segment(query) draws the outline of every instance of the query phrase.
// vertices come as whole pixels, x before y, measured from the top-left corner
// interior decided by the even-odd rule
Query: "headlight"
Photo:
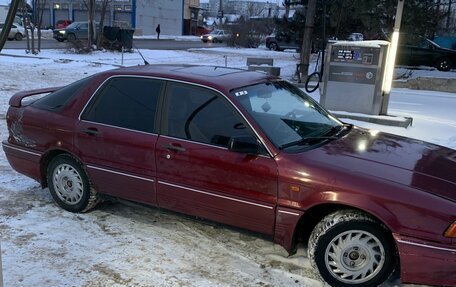
[[[456,238],[456,221],[448,227],[444,234],[445,237]]]
[[[211,40],[214,38],[212,36],[208,36],[208,39]]]
[[[65,30],[61,30],[60,32],[59,30],[59,34],[65,34],[66,33]]]
[[[203,35],[201,35],[200,38],[203,39]]]

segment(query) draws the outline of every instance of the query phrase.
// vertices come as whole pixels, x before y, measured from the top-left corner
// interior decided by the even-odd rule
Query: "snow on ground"
[[[212,286],[323,286],[309,265],[304,247],[300,247],[297,254],[289,257],[283,248],[260,235],[156,208],[124,202],[116,203],[103,203],[93,211],[83,214],[73,214],[56,207],[47,189],[42,190],[37,183],[13,171],[1,149],[0,156],[0,240],[5,286]],[[10,96],[18,91],[43,87],[64,85],[86,76],[122,65],[121,53],[95,52],[89,55],[74,55],[66,51],[46,50],[37,57],[31,58],[0,56],[0,140],[7,139],[5,116]],[[394,89],[391,97],[390,110],[391,114],[414,116],[414,125],[408,129],[387,127],[359,122],[355,122],[363,126],[405,135],[456,148],[456,117],[453,111],[456,106],[456,94]],[[237,67],[245,67],[246,56],[273,57],[275,66],[281,66],[284,78],[292,78],[298,54],[290,52],[273,52],[262,49],[240,49],[219,48],[215,49],[195,49],[187,51],[142,51],[149,63],[183,63],[217,65]],[[142,63],[141,57],[136,53],[125,53],[123,65],[136,65]],[[24,55],[23,51],[5,50],[6,54]],[[384,286],[401,285],[395,277]],[[313,95],[318,100],[318,92]]]

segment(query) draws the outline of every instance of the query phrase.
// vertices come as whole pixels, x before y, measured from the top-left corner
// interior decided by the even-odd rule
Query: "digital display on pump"
[[[359,60],[360,56],[360,55],[359,51],[356,50],[340,49],[337,52],[337,58],[343,60],[355,60],[355,61]]]
[[[333,49],[331,53],[331,60],[332,62],[360,64],[363,65],[378,65],[378,55],[379,49],[375,49],[368,47],[369,48],[364,47],[352,46],[341,45],[339,46],[333,46]]]

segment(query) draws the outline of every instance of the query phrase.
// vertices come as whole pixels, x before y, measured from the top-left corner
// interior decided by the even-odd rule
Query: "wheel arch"
[[[369,210],[362,209],[353,205],[344,203],[339,203],[325,202],[313,206],[306,210],[303,214],[299,219],[293,232],[292,245],[289,252],[294,253],[296,250],[298,243],[303,243],[306,245],[309,238],[313,230],[318,223],[326,216],[334,212],[341,210],[355,210],[363,213],[367,215],[377,222],[385,227],[390,233],[393,239],[393,231],[391,228],[389,223],[383,220],[373,212]]]
[[[72,153],[66,150],[62,149],[55,149],[47,151],[41,158],[40,163],[40,183],[42,188],[44,188],[48,187],[47,178],[47,170],[50,163],[56,156],[63,154],[67,154],[72,157],[79,163],[80,163],[82,168],[85,169],[79,158]]]

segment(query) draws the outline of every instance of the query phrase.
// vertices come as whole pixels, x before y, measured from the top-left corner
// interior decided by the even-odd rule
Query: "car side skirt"
[[[403,283],[414,283],[434,285],[452,286],[456,286],[456,246],[439,244],[434,242],[427,242],[423,240],[397,234],[393,234],[399,253],[401,265],[401,279]]]

